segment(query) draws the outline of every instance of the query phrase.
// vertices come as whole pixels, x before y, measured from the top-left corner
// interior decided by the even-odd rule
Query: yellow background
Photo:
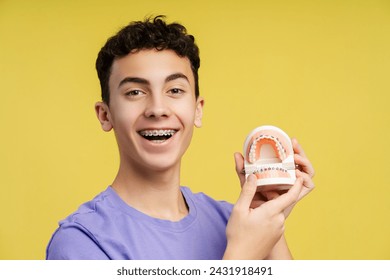
[[[109,185],[116,173],[118,157],[114,136],[101,131],[92,106],[100,99],[100,90],[94,66],[97,53],[107,38],[130,21],[143,19],[145,15],[166,14],[169,21],[181,21],[196,36],[201,52],[200,87],[206,102],[203,128],[196,130],[191,147],[183,161],[182,183],[197,191],[204,191],[215,198],[235,202],[240,188],[234,170],[233,152],[241,150],[246,136],[253,128],[265,124],[274,124],[299,140],[316,169],[316,189],[299,204],[288,219],[286,233],[292,251],[297,259],[390,259],[390,134],[389,130],[390,118],[390,2],[386,0],[338,1],[227,1],[152,1],[112,0],[108,1],[0,0],[0,114],[1,126],[0,149],[0,259],[44,259],[46,245],[58,222]]]

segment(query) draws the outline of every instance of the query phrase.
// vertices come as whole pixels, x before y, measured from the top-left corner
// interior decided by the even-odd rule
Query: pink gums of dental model
[[[245,162],[244,164],[246,176],[250,174],[255,174],[257,178],[257,186],[263,190],[271,190],[276,189],[280,190],[289,189],[294,183],[296,179],[295,172],[294,154],[291,141],[288,135],[280,129],[274,126],[262,126],[253,130],[248,136],[244,145],[244,154]]]

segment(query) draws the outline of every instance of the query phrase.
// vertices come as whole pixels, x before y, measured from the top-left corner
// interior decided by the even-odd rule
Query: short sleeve
[[[91,237],[77,227],[66,227],[64,228],[60,227],[54,234],[47,247],[46,254],[46,259],[49,260],[106,260],[110,259],[107,255]]]

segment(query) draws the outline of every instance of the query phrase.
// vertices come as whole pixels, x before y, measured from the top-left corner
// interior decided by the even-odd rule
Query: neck
[[[118,173],[112,185],[113,188],[126,203],[139,211],[156,218],[174,221],[178,221],[187,215],[188,211],[186,203],[180,190],[180,164],[172,168],[166,170],[150,171],[145,172],[142,168],[137,168],[121,163]]]

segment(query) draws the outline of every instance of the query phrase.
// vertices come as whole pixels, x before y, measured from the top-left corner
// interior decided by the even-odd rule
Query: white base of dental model
[[[285,132],[274,126],[267,125],[256,128],[249,134],[244,144],[244,165],[246,177],[254,173],[257,178],[257,185],[259,190],[284,190],[288,189],[294,184],[296,179],[295,172],[294,152],[293,151],[291,140]]]

